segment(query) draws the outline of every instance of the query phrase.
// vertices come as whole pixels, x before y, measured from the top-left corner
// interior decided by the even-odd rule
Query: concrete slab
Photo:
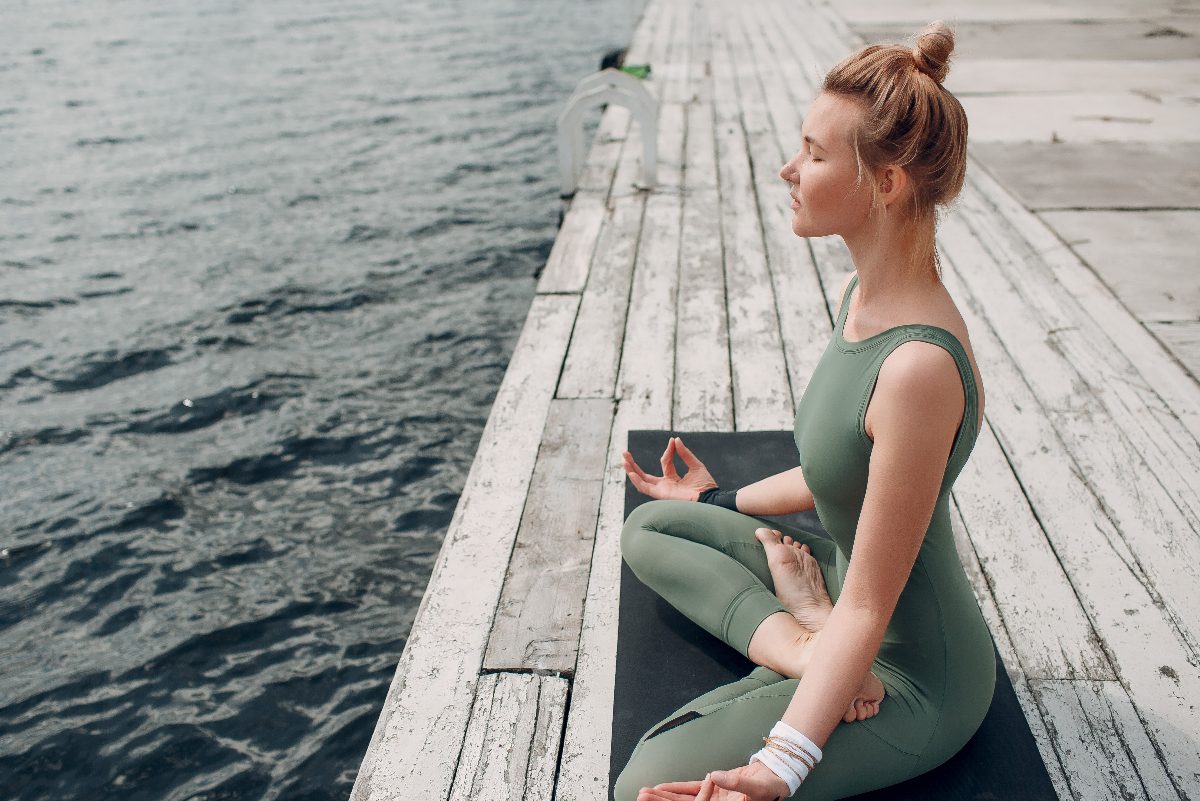
[[[1038,214],[1082,259],[1087,262],[1134,314],[1144,323],[1172,321],[1200,321],[1200,266],[1197,255],[1200,251],[1200,210],[1178,211],[1049,211]]]
[[[953,12],[910,16],[911,21],[852,25],[853,30],[869,42],[907,41],[932,19],[944,19],[954,29],[956,39],[955,56],[963,58],[989,58],[1004,59],[1037,58],[1106,60],[1161,60],[1194,59],[1200,57],[1200,18],[1155,18],[1148,12],[1146,18],[1131,20],[1102,20],[1080,7],[1078,20],[1046,21],[1019,17],[1013,21],[972,22]],[[910,11],[910,4],[896,4],[907,16]]]
[[[1200,97],[1200,59],[1154,60],[1140,60],[1046,59],[962,58],[954,57],[945,86],[956,95],[988,93],[1090,92],[1101,88],[1107,92],[1131,92],[1157,98]]]
[[[1178,98],[1158,101],[1129,93],[1093,93],[1058,94],[965,95],[959,98],[968,114],[971,138],[976,142],[1189,142],[1200,141],[1200,104]]]
[[[999,21],[1026,20],[1040,24],[1050,21],[1078,19],[1113,20],[1139,20],[1151,18],[1195,18],[1194,7],[1182,2],[1174,3],[1167,0],[1022,0],[972,0],[968,3],[957,0],[910,0],[899,4],[891,0],[832,0],[831,4],[843,18],[852,24],[899,22],[923,25],[933,19],[972,21]]]
[[[972,141],[970,148],[991,174],[1017,196],[1024,206],[1033,210],[1076,209],[1200,208],[1200,143],[1005,143]]]
[[[1154,333],[1179,360],[1195,379],[1200,380],[1200,322],[1192,321],[1178,321],[1180,322],[1146,323],[1147,328]]]

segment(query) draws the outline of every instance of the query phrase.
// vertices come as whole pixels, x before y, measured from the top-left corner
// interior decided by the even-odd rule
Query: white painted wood
[[[636,261],[621,364],[618,379],[618,399],[625,400],[664,393],[671,385],[674,372],[674,353],[676,342],[674,309],[677,301],[677,285],[680,250],[681,194],[671,193],[669,187],[680,185],[681,171],[671,171],[671,165],[682,165],[684,107],[677,104],[664,104],[660,121],[661,187],[647,199],[641,238]]]
[[[745,48],[757,63],[757,80],[747,80],[739,84],[739,91],[746,94],[761,93],[771,124],[770,130],[746,134],[754,175],[755,190],[779,312],[781,330],[794,402],[798,402],[830,338],[832,319],[824,302],[820,277],[807,239],[797,237],[792,228],[794,213],[790,207],[789,185],[777,174],[786,160],[791,158],[800,136],[802,107],[793,101],[785,84],[795,83],[799,69],[790,56],[780,57],[774,49],[774,38],[780,33],[765,4],[747,5],[743,28],[745,41],[756,40],[758,47]]]
[[[564,736],[555,797],[558,801],[610,801],[609,786],[621,569],[620,534],[624,520],[624,500],[626,476],[622,466],[621,452],[626,449],[628,429],[640,425],[630,425],[632,405],[625,404],[619,410],[614,421],[597,528],[577,664]],[[669,408],[658,422],[643,427],[666,428],[669,424]]]
[[[563,733],[563,725],[570,682],[563,678],[552,676],[541,676],[537,713],[531,748],[524,796],[522,801],[552,801]]]
[[[732,431],[734,426],[734,407],[730,371],[730,348],[726,306],[726,287],[722,264],[721,227],[724,217],[718,196],[716,159],[710,105],[694,103],[687,106],[687,151],[681,231],[675,367],[674,428],[679,431]]]
[[[391,798],[402,791],[417,787],[429,798],[446,798],[465,731],[484,648],[533,469],[541,433],[578,305],[578,296],[535,296],[482,434],[480,444],[420,606],[351,796],[357,801]]]
[[[460,755],[449,801],[474,801],[478,799],[493,799],[497,801],[523,801],[538,712],[540,681],[537,675],[519,673],[499,673],[495,675],[494,688],[489,700],[473,705],[470,730],[472,751]],[[481,738],[475,733],[482,730]],[[476,749],[476,736],[480,742]]]
[[[1065,453],[1113,521],[1125,556],[1149,581],[1196,655],[1200,653],[1200,537],[1196,537],[1200,502],[1194,480],[1200,469],[1164,437],[1150,438],[1155,421],[1139,409],[1105,404],[1105,395],[1117,396],[1104,385],[1136,375],[1131,364],[1121,372],[1101,364],[1094,351],[1103,341],[1079,341],[1078,327],[1083,321],[1048,305],[1051,293],[1039,291],[1040,285],[1015,286],[1004,280],[1005,265],[1019,257],[1006,258],[1000,242],[992,240],[984,227],[992,223],[981,214],[969,217],[974,227],[968,230],[964,215],[948,215],[943,224],[941,242],[956,263],[972,265],[960,275],[976,298],[986,298],[986,315],[1067,448]],[[1065,358],[1062,344],[1074,339],[1075,350],[1089,355],[1095,368],[1086,375],[1079,372],[1080,359]],[[994,247],[985,251],[978,237],[985,237]],[[1175,452],[1156,451],[1156,444]]]
[[[675,103],[663,106],[659,129],[660,185],[648,199],[637,258],[619,377],[619,401],[612,430],[581,635],[580,650],[567,718],[555,798],[561,801],[608,801],[620,575],[620,533],[624,520],[625,475],[621,460],[630,428],[671,429],[675,336],[675,316],[661,311],[675,308],[680,244],[682,157],[684,145],[684,109]]]
[[[571,202],[541,275],[536,290],[539,294],[552,293],[576,293],[581,292],[587,279],[590,265],[606,210],[604,196],[598,193],[577,192]]]
[[[984,573],[1006,627],[1013,632],[1014,648],[1019,655],[1024,674],[1032,678],[1069,678],[1116,679],[1114,672],[1068,579],[991,430],[986,421],[972,453],[955,484],[954,494]]]
[[[1054,720],[1044,720],[1029,684],[1029,679],[1024,673],[1012,638],[979,563],[978,557],[964,521],[955,490],[952,494],[950,506],[951,523],[960,560],[977,599],[982,614],[989,628],[1004,667],[1056,793],[1061,800],[1072,798],[1047,722],[1052,724]]]
[[[471,707],[470,717],[461,751],[457,758],[455,774],[450,794],[449,801],[469,801],[477,769],[483,763],[485,751],[485,740],[500,674],[490,673],[479,676],[475,697]]]
[[[1157,16],[1166,16],[1174,6],[1162,0],[1147,2],[1140,0],[1053,0],[976,0],[968,5],[958,0],[909,0],[903,4],[866,0],[834,0],[838,13],[849,22],[859,24],[886,22],[904,22],[918,30],[931,20],[941,18],[951,21],[1019,21],[1032,20],[1045,21],[1079,19],[1102,20],[1141,19]]]
[[[1174,321],[1161,323],[1147,323],[1146,326],[1172,353],[1179,361],[1182,368],[1188,371],[1193,379],[1200,381],[1200,321]]]
[[[622,452],[627,449],[627,434],[630,429],[671,429],[672,371],[668,369],[672,354],[654,339],[655,325],[654,317],[631,314],[622,359],[623,367],[631,365],[625,376],[632,388],[621,398],[613,425],[585,609],[583,627],[555,797],[561,801],[607,801],[616,658],[620,576],[620,533],[624,520],[624,495],[627,478],[622,467]],[[662,241],[643,265],[640,253],[638,270],[647,271],[678,253],[677,244],[668,237],[658,237]],[[670,208],[655,213],[670,219]],[[669,275],[657,278],[660,283],[670,280]],[[634,376],[641,376],[639,384],[632,381]]]
[[[1200,131],[1197,126],[1198,116],[1193,101],[1170,97],[1152,99],[1138,94],[1094,91],[1089,93],[1075,92],[1065,95],[1039,94],[964,95],[960,99],[970,122],[970,137],[976,141],[1011,142],[1089,142],[1093,141],[1160,142],[1197,141]]]
[[[962,301],[959,306],[971,330],[977,359],[985,382],[986,415],[1034,510],[1097,633],[1115,661],[1115,667],[1180,788],[1191,787],[1193,795],[1200,790],[1200,777],[1187,775],[1200,760],[1200,745],[1187,733],[1200,730],[1200,713],[1192,701],[1200,691],[1200,675],[1191,666],[1189,653],[1177,630],[1159,607],[1161,600],[1140,572],[1049,419],[989,326],[988,318],[979,317],[979,302],[962,284],[960,276],[969,268],[948,257],[944,273],[950,291]],[[989,311],[997,299],[987,296]]]
[[[629,111],[625,107],[613,105],[608,107],[602,115],[586,159],[577,180],[576,192],[606,197],[611,191],[616,167],[631,129],[636,130],[638,126],[632,123]]]
[[[556,399],[551,403],[513,552],[498,605],[483,665],[489,671],[551,671],[565,675],[574,672],[605,459],[613,411],[611,399]]]
[[[742,112],[742,126],[725,113],[726,120],[718,124],[716,135],[721,186],[721,230],[724,248],[735,410],[737,430],[776,430],[790,428],[794,420],[795,406],[784,356],[779,309],[767,255],[746,140],[747,131],[766,131],[771,124],[763,108],[761,92],[748,90],[747,84],[755,81],[752,59],[738,52],[743,40],[735,23],[730,25],[729,52],[721,57],[721,69],[731,69],[736,78],[737,93]]]
[[[1068,766],[1067,779],[1075,798],[1099,801],[1130,801],[1135,798],[1150,801],[1166,801],[1181,798],[1164,770],[1124,689],[1115,681],[1057,680],[1038,679],[1031,682],[1036,697],[1047,718],[1053,721],[1056,744]]]
[[[635,125],[628,132],[616,169],[609,200],[610,210],[603,224],[586,286],[557,392],[557,397],[614,397],[635,256],[639,242],[643,213],[648,192],[637,187],[641,151],[641,131]],[[655,2],[648,5],[634,42],[645,42],[640,50],[632,46],[626,60],[634,63],[656,62],[658,54],[665,54],[671,27],[664,21],[665,3]]]
[[[601,232],[594,263],[581,303],[579,315],[571,335],[571,341],[556,395],[561,398],[612,398],[614,394],[635,255],[639,242],[645,199],[644,195],[617,198]]]
[[[692,16],[694,9],[693,0],[659,0],[671,4],[674,17],[670,45],[670,56],[664,61],[661,73],[663,78],[661,103],[682,104],[688,103],[691,99],[690,90]]]
[[[1111,92],[1138,92],[1160,97],[1194,96],[1200,92],[1200,59],[1139,60],[1133,59],[1112,60],[1052,58],[955,58],[944,84],[949,91],[960,97],[977,93],[1083,93],[1102,87]]]
[[[1036,276],[1050,275],[1055,279],[1048,287],[1056,290],[1054,302],[1078,309],[1073,316],[1088,323],[1087,335],[1109,339],[1143,378],[1139,381],[1122,380],[1136,389],[1147,386],[1163,400],[1151,406],[1152,398],[1140,391],[1142,407],[1150,407],[1159,424],[1172,432],[1171,438],[1187,446],[1189,454],[1195,454],[1195,442],[1200,439],[1200,386],[1182,371],[1155,339],[1126,312],[1122,304],[1058,237],[1044,223],[1028,212],[974,160],[970,158],[964,197],[973,191],[984,197],[1019,237],[1029,244],[1025,255],[1032,261],[1018,260],[1012,266],[1025,268],[1021,279],[1032,282]],[[1072,357],[1085,358],[1085,367],[1096,357],[1083,352],[1068,351]],[[1191,435],[1192,443],[1185,443],[1179,424]],[[1123,391],[1125,386],[1105,386],[1109,391]],[[1102,348],[1100,354],[1114,352],[1109,348]],[[1045,284],[1042,278],[1033,285]]]

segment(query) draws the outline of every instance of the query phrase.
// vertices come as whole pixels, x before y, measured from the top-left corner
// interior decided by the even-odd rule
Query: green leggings
[[[691,620],[744,655],[755,628],[769,615],[785,609],[776,597],[763,546],[752,533],[759,527],[775,528],[807,545],[820,564],[828,586],[841,587],[841,577],[833,572],[836,547],[831,540],[801,529],[768,521],[717,506],[689,501],[651,500],[636,508],[628,517],[621,536],[622,555],[637,577]],[[635,801],[639,788],[664,782],[701,779],[710,771],[744,766],[791,702],[799,682],[759,666],[746,677],[698,697],[654,726],[641,738],[613,788],[615,801]],[[867,720],[839,724],[823,748],[823,759],[791,798],[818,801],[842,798],[897,783],[936,766],[909,744],[914,730],[926,729],[931,711],[885,697],[876,716]],[[663,659],[669,670],[670,654]]]

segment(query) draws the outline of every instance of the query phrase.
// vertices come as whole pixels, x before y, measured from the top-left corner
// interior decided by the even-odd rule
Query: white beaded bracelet
[[[765,744],[764,748],[752,755],[750,761],[759,760],[789,785],[789,795],[794,794],[811,770],[822,758],[822,750],[807,737],[790,725],[781,720],[773,726],[769,736],[763,738]]]

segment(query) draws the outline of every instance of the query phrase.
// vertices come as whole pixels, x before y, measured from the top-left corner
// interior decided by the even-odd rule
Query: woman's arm
[[[963,387],[951,354],[933,343],[907,342],[896,348],[881,367],[872,404],[874,411],[874,437],[867,488],[844,587],[825,626],[783,720],[822,747],[852,703],[876,655],[893,612],[914,565],[937,500],[953,439],[964,409]]]
[[[736,501],[737,510],[745,514],[760,516],[784,515],[813,509],[815,505],[813,494],[806,483],[801,466],[768,477],[737,490]]]

